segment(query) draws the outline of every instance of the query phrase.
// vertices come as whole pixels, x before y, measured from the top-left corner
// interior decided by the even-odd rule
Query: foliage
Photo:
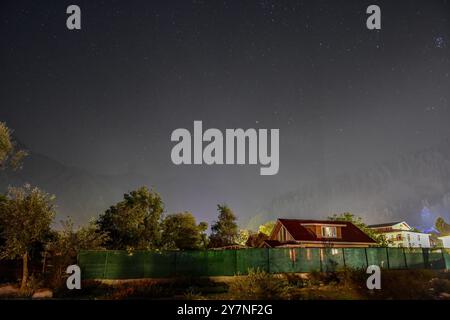
[[[6,167],[10,167],[14,169],[20,168],[23,158],[27,156],[27,152],[25,150],[21,150],[17,148],[17,144],[13,140],[11,136],[12,132],[6,125],[6,124],[0,121],[0,170]]]
[[[124,195],[124,200],[111,207],[103,214],[98,219],[97,224],[102,232],[105,232],[110,236],[106,246],[110,249],[148,249],[157,248],[160,243],[160,225],[162,213],[164,208],[161,196],[145,187],[139,189]]]
[[[259,226],[259,232],[264,234],[268,236],[272,233],[272,231],[276,224],[276,221],[269,221]]]
[[[246,244],[246,246],[251,247],[260,247],[264,241],[268,239],[269,237],[269,236],[262,232],[257,232],[259,233],[252,233],[248,238]]]
[[[43,240],[50,233],[50,225],[55,214],[54,203],[54,197],[36,188],[32,188],[29,184],[21,188],[9,188],[6,198],[0,205],[0,219],[3,230],[1,235],[5,242],[0,253],[0,258],[5,258],[14,259],[21,256],[23,260],[23,265],[22,288],[26,288],[26,283],[28,279],[28,259],[30,251],[36,243]]]
[[[354,215],[348,212],[343,213],[338,215],[336,214],[327,218],[330,220],[335,221],[341,221],[350,222],[352,223],[362,231],[368,235],[370,237],[377,242],[378,246],[387,247],[390,243],[390,241],[382,234],[377,233],[373,230],[369,228],[368,227],[362,220],[362,218]]]
[[[165,217],[162,223],[162,243],[164,248],[169,249],[184,249],[188,250],[205,248],[204,238],[205,239],[204,231],[205,233],[207,226],[207,224],[203,222],[197,225],[195,218],[190,212],[171,214]]]
[[[235,242],[238,236],[238,228],[236,222],[236,217],[233,212],[227,205],[223,204],[224,205],[218,205],[218,209],[219,213],[218,220],[212,225],[211,230],[210,241],[209,246],[213,248],[227,246],[235,244]]]
[[[435,222],[435,229],[439,232],[440,236],[443,236],[450,235],[450,224],[446,223],[444,219],[442,217],[438,217]]]
[[[258,269],[250,269],[247,276],[236,277],[229,287],[229,293],[233,299],[252,300],[270,300],[285,299],[289,297],[289,285],[286,279],[277,276]]]
[[[74,229],[73,221],[69,219],[65,221],[61,221],[62,226],[62,230],[56,233],[53,240],[47,244],[46,253],[52,258],[52,273],[50,279],[50,285],[53,287],[57,287],[63,284],[63,281],[66,276],[65,269],[70,265],[76,263],[76,257],[80,250],[95,250],[104,249],[105,244],[108,240],[107,234],[98,229],[98,227],[94,221],[90,221],[87,225]]]
[[[249,230],[245,229],[240,229],[237,236],[235,240],[236,244],[238,244],[244,246],[245,246],[249,238],[253,233]]]

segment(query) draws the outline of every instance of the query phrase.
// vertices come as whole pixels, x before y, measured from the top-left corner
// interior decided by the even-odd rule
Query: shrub
[[[289,285],[285,278],[279,277],[258,269],[249,269],[248,276],[238,276],[230,285],[229,290],[229,294],[232,299],[255,300],[266,300],[289,299]]]

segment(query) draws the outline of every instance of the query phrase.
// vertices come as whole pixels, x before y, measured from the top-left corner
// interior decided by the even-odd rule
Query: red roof
[[[341,221],[317,220],[288,219],[278,219],[281,223],[287,230],[292,237],[297,241],[316,241],[325,242],[323,241],[332,242],[346,242],[369,243],[377,243],[372,238],[362,231],[351,222]],[[315,233],[308,229],[304,226],[305,224],[324,225],[346,225],[341,228],[341,238],[334,238],[330,239],[318,238]]]

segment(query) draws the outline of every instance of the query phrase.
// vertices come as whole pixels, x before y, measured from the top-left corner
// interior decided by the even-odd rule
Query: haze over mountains
[[[370,168],[352,173],[342,174],[330,179],[324,179],[315,183],[304,186],[297,190],[280,196],[273,200],[266,208],[266,217],[259,217],[263,220],[273,217],[272,212],[285,217],[309,218],[311,213],[319,213],[324,217],[337,213],[350,212],[363,217],[368,223],[387,222],[401,220],[406,220],[420,229],[429,230],[434,224],[436,217],[441,216],[449,220],[450,204],[450,143],[448,139],[438,145],[413,153],[404,155]]]
[[[331,214],[349,211],[365,218],[368,223],[401,220],[406,220],[413,225],[423,229],[429,229],[438,215],[449,220],[450,204],[450,141],[446,140],[438,145],[410,154],[406,154],[370,168],[323,179],[314,183],[307,184],[294,191],[279,195],[274,194],[274,199],[261,204],[262,211],[255,208],[254,217],[241,217],[243,221],[247,220],[249,228],[256,228],[258,224],[280,217],[313,218],[324,218]],[[76,223],[84,223],[121,199],[124,193],[143,185],[151,186],[155,184],[162,187],[157,190],[162,192],[163,200],[172,200],[175,195],[182,195],[185,187],[173,177],[166,177],[163,184],[161,177],[152,179],[142,174],[131,172],[115,175],[98,174],[81,169],[67,166],[47,156],[32,152],[24,161],[23,169],[18,171],[4,171],[0,173],[0,190],[4,192],[9,185],[17,186],[29,183],[57,196],[58,215],[56,222],[70,215]],[[204,183],[213,185],[215,181],[207,181]]]

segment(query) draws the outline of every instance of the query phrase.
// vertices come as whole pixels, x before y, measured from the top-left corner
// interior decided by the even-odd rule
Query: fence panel
[[[237,273],[236,269],[237,251],[235,250],[211,250],[206,252],[208,257],[207,262],[207,276],[231,276]]]
[[[100,279],[104,278],[105,274],[105,265],[108,253],[107,251],[81,251],[78,255],[78,264],[82,271],[82,279]]]
[[[345,265],[347,268],[358,269],[367,268],[367,260],[365,248],[343,248],[344,259],[345,261]]]
[[[365,268],[369,265],[377,265],[382,268],[401,269],[407,268],[412,269],[422,268],[437,269],[450,269],[450,250],[440,249],[367,248],[282,248],[266,249],[259,248],[255,249],[225,250],[185,251],[167,251],[163,252],[143,251],[135,251],[131,253],[124,251],[81,251],[78,256],[78,263],[82,269],[82,279],[122,279],[145,278],[164,278],[178,275],[189,276],[229,276],[237,274],[247,274],[249,269],[258,269],[272,273],[282,273],[324,271],[334,271],[346,268],[360,269]]]
[[[257,269],[265,271],[270,273],[269,262],[270,257],[269,255],[271,249],[261,248],[256,248],[254,249],[246,249],[236,250],[236,273],[243,274],[248,274],[248,269]]]
[[[421,269],[425,268],[425,263],[423,251],[424,250],[416,248],[418,249],[405,249],[406,264],[408,269]]]
[[[406,261],[406,259],[403,248],[389,248],[387,249],[388,253],[389,263],[389,268],[392,269],[403,269],[407,268]]]
[[[172,251],[158,252],[154,252],[150,251],[146,253],[144,268],[144,278],[163,278],[173,276],[176,272],[176,256],[177,252]]]
[[[322,271],[327,272],[335,271],[340,270],[344,268],[344,262],[343,249],[341,248],[322,248],[321,251]]]

